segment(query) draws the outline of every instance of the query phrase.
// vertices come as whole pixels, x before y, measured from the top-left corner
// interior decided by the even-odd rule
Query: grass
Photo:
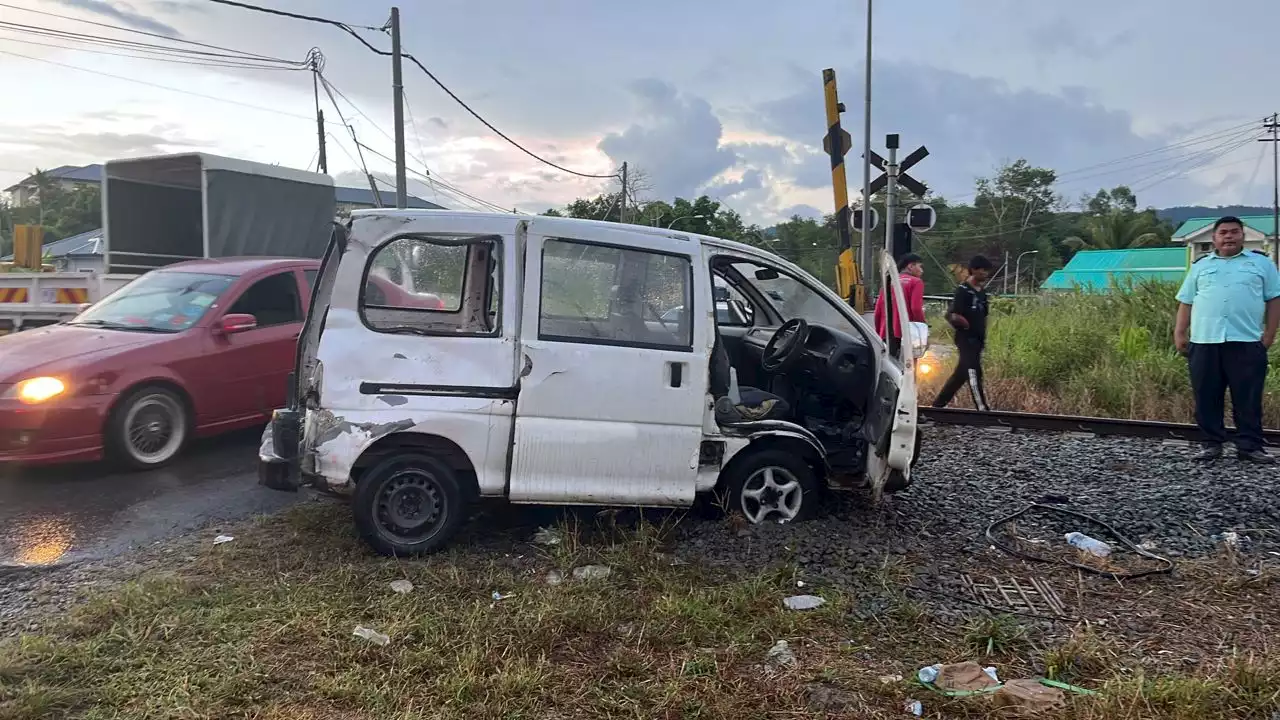
[[[1102,691],[1096,698],[1074,698],[1067,718],[1265,718],[1280,707],[1280,665],[1261,648],[1253,655],[1228,655],[1184,673],[1145,663],[1090,629],[1057,638],[1011,617],[940,618],[903,592],[914,571],[899,562],[873,567],[859,581],[867,594],[887,590],[897,604],[869,619],[853,612],[861,592],[811,586],[796,590],[796,570],[784,564],[752,574],[730,574],[672,561],[669,526],[562,525],[556,546],[460,547],[422,562],[373,558],[357,543],[341,506],[307,506],[236,532],[235,542],[203,548],[191,563],[99,594],[41,632],[0,644],[0,719],[49,718],[604,718],[900,717],[908,697],[950,717],[989,717],[984,701],[941,698],[909,682],[918,666],[971,659],[998,666],[1003,678],[1049,675]],[[828,602],[813,612],[788,612],[780,600],[799,591],[821,594]],[[797,660],[794,666],[768,667],[766,653],[778,640],[786,640]],[[575,581],[571,569],[587,563],[607,564],[614,572],[604,580]],[[357,624],[391,636],[383,647],[351,636]],[[388,584],[402,578],[414,583],[411,593],[393,594]],[[552,569],[567,577],[560,585],[544,581]]]
[[[1063,293],[1018,300],[995,299],[992,303],[984,365],[988,395],[993,405],[1001,409],[1091,416],[1191,422],[1194,413],[1186,360],[1175,351],[1172,339],[1176,286],[1152,281],[1108,294]],[[1266,427],[1280,427],[1280,351],[1272,352],[1263,405]],[[945,366],[926,380],[923,395],[930,399],[951,369]],[[931,333],[937,343],[950,344],[951,331],[937,314]],[[967,391],[962,390],[955,404],[966,405]]]

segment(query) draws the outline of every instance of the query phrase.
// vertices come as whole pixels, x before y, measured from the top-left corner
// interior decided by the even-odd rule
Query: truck
[[[202,153],[179,154],[112,160],[104,164],[102,187],[103,265],[101,272],[0,272],[0,334],[61,322],[152,269],[187,260],[243,256],[318,258],[323,254],[336,213],[334,182],[329,175]]]

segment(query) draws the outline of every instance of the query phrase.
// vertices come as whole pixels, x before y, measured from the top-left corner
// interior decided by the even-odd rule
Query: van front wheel
[[[726,485],[730,502],[730,511],[741,513],[749,523],[758,524],[770,521],[789,522],[806,520],[814,515],[820,489],[819,482],[812,469],[799,457],[778,448],[754,452],[747,450],[750,455],[735,458],[726,472]]]
[[[467,498],[456,474],[450,467],[436,458],[418,453],[402,453],[385,458],[363,475],[356,488],[352,504],[355,524],[362,537],[377,553],[388,556],[412,556],[432,553],[442,548],[455,535],[466,515]]]

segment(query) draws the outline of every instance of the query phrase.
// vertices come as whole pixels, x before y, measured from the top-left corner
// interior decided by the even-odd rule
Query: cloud
[[[1056,93],[1011,88],[1002,81],[934,67],[882,61],[874,69],[873,148],[883,155],[884,132],[900,133],[903,154],[925,144],[932,153],[910,173],[938,193],[964,196],[972,190],[974,178],[988,175],[1001,163],[1018,158],[1062,172],[1161,147],[1168,139],[1137,135],[1129,112],[1107,108],[1090,100],[1089,94],[1076,88]],[[792,153],[792,176],[797,187],[828,186],[830,170],[820,145],[825,129],[822,95],[806,91],[758,104],[742,117],[750,127],[802,145],[807,150]],[[1061,190],[1069,195],[1138,178],[1143,172],[1089,179],[1078,175]],[[860,153],[855,149],[846,160],[851,186],[861,185]],[[861,77],[860,70],[841,69],[842,76]]]
[[[819,209],[807,204],[797,204],[781,210],[779,214],[783,217],[789,219],[796,216],[809,219],[821,220],[824,216]]]
[[[729,198],[747,191],[764,189],[764,173],[758,169],[747,169],[740,180],[732,181],[726,181],[705,186],[702,190],[702,193],[714,198]]]
[[[158,33],[173,37],[182,37],[181,33],[174,27],[136,11],[130,6],[124,3],[114,4],[105,0],[54,0],[65,6],[81,10],[118,21],[129,27],[139,30]]]
[[[107,159],[156,155],[212,147],[209,143],[184,136],[179,128],[162,125],[153,127],[152,132],[74,131],[58,126],[27,128],[0,125],[0,146],[9,146],[21,149],[3,152],[6,166],[14,162],[45,167],[63,164],[81,164],[100,163]]]
[[[1059,18],[1052,22],[1040,24],[1030,29],[1026,36],[1027,42],[1034,53],[1044,56],[1065,55],[1077,59],[1099,60],[1131,42],[1134,36],[1132,29],[1122,29],[1101,37],[1094,33],[1096,27],[1087,32],[1072,24],[1066,18]]]
[[[689,196],[737,163],[738,158],[731,149],[721,146],[722,124],[705,99],[680,93],[671,85],[658,79],[644,79],[632,83],[629,88],[635,101],[638,121],[620,133],[610,133],[597,146],[616,163],[626,162],[647,173],[657,197]]]

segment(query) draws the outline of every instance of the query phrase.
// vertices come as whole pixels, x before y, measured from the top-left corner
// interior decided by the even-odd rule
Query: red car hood
[[[58,325],[0,336],[0,384],[16,382],[30,376],[37,371],[51,372],[86,366],[96,360],[128,348],[164,342],[175,336],[168,333],[147,333],[62,325]]]

